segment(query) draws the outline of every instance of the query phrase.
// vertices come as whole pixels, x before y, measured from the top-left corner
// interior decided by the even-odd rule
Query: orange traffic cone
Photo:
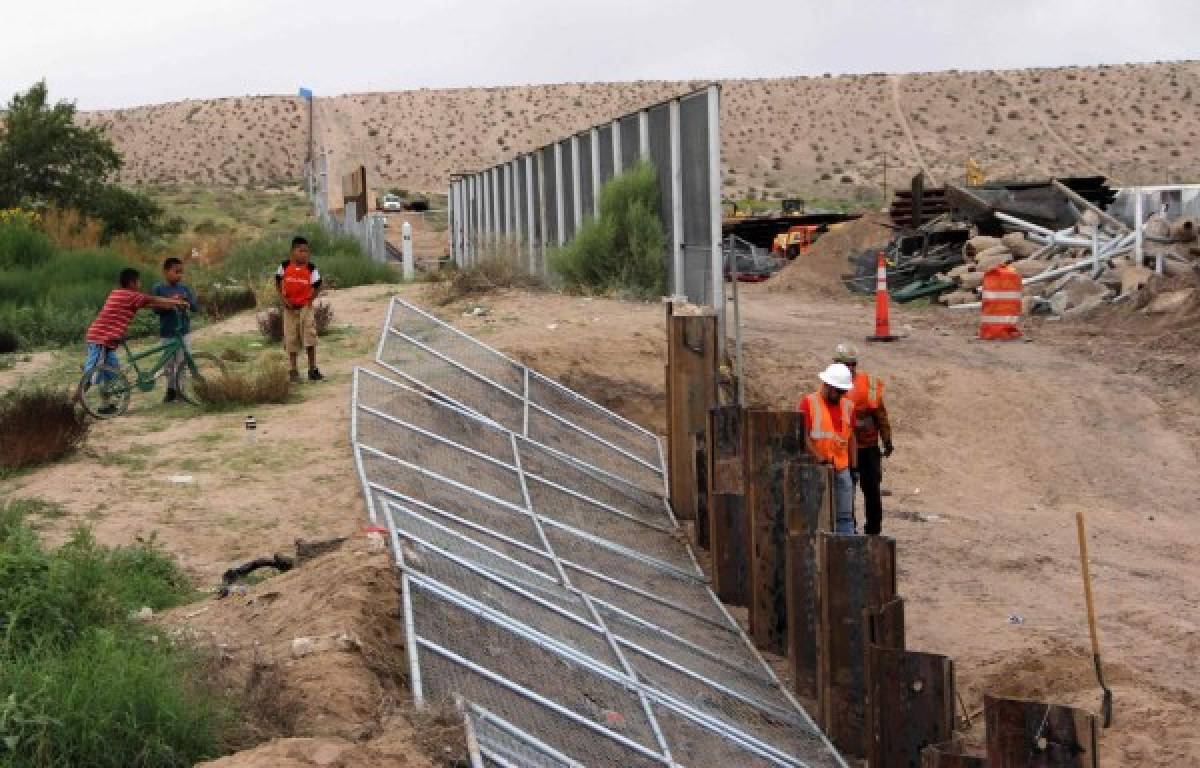
[[[889,297],[887,281],[887,272],[885,252],[880,250],[878,254],[876,285],[876,311],[875,334],[867,337],[868,341],[890,342],[896,340],[897,336],[891,334],[889,315]]]

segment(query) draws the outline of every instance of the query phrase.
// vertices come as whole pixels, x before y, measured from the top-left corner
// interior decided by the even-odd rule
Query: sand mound
[[[884,225],[892,223],[886,214],[868,213],[858,219],[833,228],[819,238],[806,256],[799,257],[786,267],[769,282],[768,291],[812,291],[824,295],[838,295],[845,291],[840,277],[850,272],[851,268],[847,260],[849,256],[865,249],[884,245],[894,237],[894,230]]]
[[[214,649],[220,681],[246,706],[239,742],[257,746],[208,764],[216,768],[257,768],[261,766],[364,766],[405,765],[421,768],[435,764],[428,755],[444,755],[461,729],[458,725],[436,744],[427,743],[429,734],[442,732],[421,726],[421,738],[416,738],[408,705],[409,693],[402,687],[406,666],[402,624],[398,609],[396,572],[385,549],[356,537],[330,553],[302,563],[296,569],[249,587],[247,593],[200,605],[188,605],[164,614],[163,620],[173,632]]]

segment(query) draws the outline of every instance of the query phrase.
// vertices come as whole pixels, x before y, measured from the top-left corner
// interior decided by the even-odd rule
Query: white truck
[[[399,212],[403,210],[403,200],[397,195],[389,193],[382,196],[380,209],[385,212]]]

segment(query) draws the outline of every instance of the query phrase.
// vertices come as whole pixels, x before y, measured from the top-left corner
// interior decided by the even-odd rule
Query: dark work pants
[[[881,533],[882,514],[881,486],[882,478],[882,458],[880,446],[876,445],[859,449],[857,454],[858,462],[859,480],[864,498],[865,524],[864,533],[877,535]]]

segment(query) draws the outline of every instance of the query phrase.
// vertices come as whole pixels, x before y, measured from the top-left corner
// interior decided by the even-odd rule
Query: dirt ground
[[[1033,326],[1025,343],[978,343],[971,319],[944,310],[893,308],[893,321],[907,337],[888,346],[860,344],[864,368],[885,377],[898,448],[886,467],[885,532],[898,540],[900,591],[907,601],[909,647],[953,656],[965,708],[975,714],[986,690],[1096,708],[1100,696],[1091,669],[1075,535],[1075,511],[1087,514],[1103,657],[1116,702],[1114,727],[1102,735],[1102,763],[1133,766],[1200,766],[1200,736],[1195,732],[1200,646],[1196,462],[1200,439],[1195,337],[1162,341],[1154,329],[1106,333],[1104,323]],[[257,409],[261,435],[253,445],[243,438],[242,413],[176,417],[144,396],[127,417],[98,425],[83,455],[7,481],[6,493],[59,501],[67,513],[41,524],[51,538],[85,522],[108,544],[155,536],[201,583],[216,583],[222,570],[245,558],[289,551],[295,538],[352,537],[344,551],[253,587],[245,598],[191,605],[167,616],[168,625],[226,648],[235,683],[253,691],[253,671],[265,665],[302,706],[289,727],[263,731],[276,739],[213,767],[423,764],[446,746],[420,747],[425,732],[403,717],[402,675],[380,660],[399,655],[385,555],[370,552],[361,532],[364,508],[352,467],[348,438],[349,370],[370,359],[391,288],[371,287],[331,293],[338,323],[349,326],[321,352],[329,382],[305,387],[303,402]],[[663,429],[663,310],[661,305],[506,291],[434,310],[480,338],[652,428]],[[871,329],[872,307],[859,299],[816,291],[770,291],[767,284],[742,290],[749,395],[757,403],[788,407],[809,388],[838,340],[860,341]],[[289,656],[293,637],[342,632],[358,637],[360,648],[318,660]],[[252,315],[241,315],[202,333],[233,338],[254,328]],[[399,290],[422,302],[423,286]],[[181,473],[193,477],[189,485],[168,481]]]
[[[1115,725],[1101,737],[1104,765],[1200,766],[1200,738],[1195,731],[1200,633],[1195,509],[1200,498],[1195,467],[1200,441],[1195,345],[1156,353],[1142,333],[1115,341],[1095,328],[1044,323],[1029,330],[1028,343],[985,343],[975,340],[973,321],[939,309],[893,309],[893,322],[908,338],[882,346],[861,341],[872,329],[873,307],[861,300],[820,290],[772,292],[769,283],[743,290],[748,393],[755,403],[788,408],[811,387],[837,341],[860,341],[864,368],[885,377],[898,449],[887,465],[885,532],[898,539],[900,592],[907,600],[909,647],[953,656],[966,709],[979,712],[985,691],[1097,708],[1100,694],[1092,672],[1075,532],[1076,510],[1087,515],[1103,659],[1116,702]],[[460,318],[457,324],[648,426],[662,430],[662,309],[658,306],[515,294],[476,302],[490,310],[485,317]],[[973,738],[983,735],[978,716]]]

